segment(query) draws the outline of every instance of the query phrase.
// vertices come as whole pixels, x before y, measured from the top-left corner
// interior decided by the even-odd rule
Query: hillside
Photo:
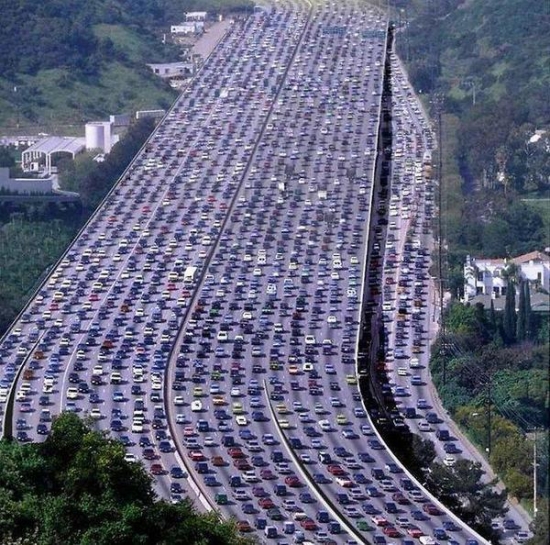
[[[3,24],[0,41],[0,126],[4,132],[25,132],[26,128],[52,130],[56,127],[70,131],[69,125],[79,125],[90,119],[96,119],[109,114],[136,110],[169,107],[177,93],[148,70],[144,63],[178,60],[179,50],[172,45],[163,45],[160,38],[170,25],[181,20],[185,11],[197,8],[199,3],[193,0],[175,0],[167,4],[161,0],[50,0],[45,3],[22,0],[15,2],[0,0]],[[222,10],[233,9],[248,5],[246,0],[210,1],[200,3],[201,9]]]
[[[461,173],[471,188],[483,186],[493,189],[503,186],[506,191],[528,192],[543,194],[550,192],[550,163],[547,153],[540,152],[548,141],[547,135],[538,146],[525,146],[536,129],[550,129],[550,3],[537,0],[501,0],[497,4],[483,0],[449,0],[433,1],[401,0],[399,17],[409,19],[408,31],[402,31],[399,46],[401,57],[406,59],[415,87],[425,93],[436,91],[445,94],[445,112],[459,118],[457,157],[460,161]]]

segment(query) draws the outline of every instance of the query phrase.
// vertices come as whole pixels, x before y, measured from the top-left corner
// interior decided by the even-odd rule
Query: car
[[[406,529],[407,534],[411,537],[417,539],[424,535],[423,531],[418,527],[414,525],[409,525]]]
[[[375,526],[383,527],[389,524],[388,520],[384,517],[380,515],[375,515],[371,517],[371,520]]]
[[[317,523],[312,519],[308,517],[303,520],[300,521],[300,524],[303,529],[307,531],[316,531],[318,528]]]
[[[155,463],[151,465],[150,472],[154,475],[156,476],[164,474],[164,470],[163,466],[159,463]]]
[[[433,504],[428,502],[423,505],[422,508],[425,513],[436,516],[442,514],[441,510],[438,508]]]
[[[239,415],[235,417],[235,420],[238,426],[244,426],[248,425],[248,421],[246,417],[242,415]]]

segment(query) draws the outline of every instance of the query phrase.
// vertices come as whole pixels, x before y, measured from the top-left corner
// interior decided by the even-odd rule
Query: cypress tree
[[[515,306],[515,298],[516,292],[514,283],[509,280],[506,296],[504,312],[503,325],[505,340],[506,344],[511,344],[515,342],[516,328],[516,319],[517,321]]]
[[[494,306],[494,301],[495,300],[491,299],[490,310],[490,315],[489,317],[490,321],[490,325],[492,333],[495,334],[497,331],[497,323],[496,314]]]
[[[518,342],[525,340],[526,336],[526,315],[525,296],[525,292],[524,281],[521,279],[518,287],[519,291],[518,311],[517,315],[516,332],[516,338]]]
[[[524,282],[525,298],[525,338],[529,340],[533,338],[533,321],[531,305],[530,294],[530,286],[528,281]]]

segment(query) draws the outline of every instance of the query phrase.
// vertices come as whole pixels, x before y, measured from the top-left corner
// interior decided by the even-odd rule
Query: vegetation
[[[406,15],[409,23],[399,44],[401,56],[408,60],[410,74],[416,87],[426,93],[437,91],[445,94],[446,111],[454,113],[460,118],[459,134],[459,155],[464,175],[490,187],[501,186],[523,191],[549,192],[550,188],[548,154],[544,152],[548,134],[537,143],[527,143],[536,130],[550,127],[550,107],[547,91],[550,85],[550,36],[547,31],[548,19],[547,6],[537,0],[502,0],[497,11],[484,0],[444,0],[435,2],[397,1],[400,17]],[[497,176],[499,172],[506,174],[499,180]]]
[[[168,108],[177,93],[147,68],[146,63],[179,60],[180,50],[173,45],[162,43],[162,35],[169,30],[169,25],[180,22],[184,12],[195,8],[225,11],[232,9],[245,9],[252,5],[248,0],[209,0],[205,2],[193,0],[175,0],[171,3],[160,0],[52,0],[45,3],[23,0],[16,2],[0,0],[0,10],[3,15],[3,31],[0,35],[0,49],[3,53],[0,59],[0,127],[17,129],[38,125],[50,130],[73,124],[80,125],[91,118],[140,109]]]
[[[447,333],[444,339],[440,339],[434,348],[431,364],[432,377],[445,406],[472,441],[485,451],[494,470],[503,480],[511,494],[520,499],[532,499],[533,483],[533,437],[525,434],[538,428],[539,465],[548,466],[547,448],[542,447],[548,436],[549,417],[548,412],[549,392],[548,363],[550,346],[548,340],[548,317],[531,315],[526,309],[528,305],[524,298],[524,308],[518,313],[510,303],[500,314],[492,308],[487,310],[481,305],[472,306],[455,303],[449,308],[446,318]],[[538,473],[538,489],[541,496],[548,497],[548,472],[543,470]],[[528,293],[522,283],[523,293]]]
[[[82,222],[82,212],[80,207],[50,204],[28,205],[15,207],[4,204],[0,207],[0,250],[0,303],[0,336],[4,332],[24,305],[36,286],[41,276],[61,255],[76,233]]]
[[[142,118],[132,125],[122,139],[114,145],[111,151],[101,163],[94,162],[90,156],[85,156],[74,161],[70,160],[60,166],[60,179],[63,187],[79,193],[84,207],[91,211],[95,209],[121,175],[155,128],[155,121],[151,118]]]
[[[36,545],[103,545],[163,544],[178,545],[237,545],[247,543],[238,534],[233,522],[221,522],[216,513],[198,514],[189,501],[172,504],[157,500],[150,476],[140,463],[124,461],[125,450],[121,443],[93,430],[74,414],[65,413],[54,420],[51,433],[44,443],[22,445],[4,439],[0,443],[0,544],[7,545],[18,543],[32,543]]]
[[[547,90],[550,85],[549,54],[550,34],[540,30],[547,25],[548,15],[545,5],[537,0],[503,0],[496,11],[484,0],[444,0],[436,2],[421,2],[417,0],[396,0],[395,18],[402,24],[397,41],[399,54],[405,60],[413,85],[422,92],[429,108],[436,92],[443,96],[443,125],[442,146],[444,159],[442,200],[443,236],[447,243],[444,277],[453,296],[461,296],[462,267],[467,254],[482,257],[511,257],[550,246],[550,231],[546,218],[548,206],[536,206],[536,199],[523,204],[519,197],[541,197],[550,195],[550,158],[547,152],[550,136],[550,103]],[[531,140],[537,130],[543,131],[536,141]]]
[[[388,433],[381,430],[387,443],[395,454],[414,476],[436,497],[459,517],[483,536],[489,539],[495,537],[491,524],[495,517],[504,516],[505,509],[506,493],[495,492],[492,482],[484,482],[484,472],[478,464],[468,460],[458,460],[453,467],[448,467],[436,461],[436,451],[432,441],[415,434]]]

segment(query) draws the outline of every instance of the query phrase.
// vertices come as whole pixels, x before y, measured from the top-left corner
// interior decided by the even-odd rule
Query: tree
[[[525,312],[525,319],[524,317],[525,325],[525,338],[529,340],[533,338],[533,320],[531,304],[530,291],[530,286],[528,281],[524,284]]]
[[[516,339],[519,343],[526,339],[526,313],[525,286],[525,282],[522,280],[520,280],[518,288],[519,288],[519,295],[518,308],[516,328]]]
[[[504,316],[503,321],[504,339],[505,343],[510,344],[514,343],[516,339],[516,323],[517,321],[515,303],[516,305],[516,293],[514,281],[509,278],[505,301]]]
[[[549,520],[549,506],[547,498],[539,502],[538,512],[534,519],[532,527],[534,536],[527,542],[527,545],[548,545],[548,536],[550,535]]]
[[[6,167],[11,168],[15,166],[15,160],[13,156],[10,152],[9,148],[4,146],[0,146],[0,167]]]
[[[189,501],[173,504],[156,500],[151,478],[140,463],[129,463],[124,459],[125,450],[121,443],[93,430],[74,414],[65,413],[54,420],[51,433],[44,443],[22,445],[16,442],[0,441],[0,534],[2,543],[6,543],[5,539],[28,541],[34,545],[129,545],[133,544],[156,545],[241,545],[247,542],[238,535],[233,522],[221,522],[216,513],[198,514]]]
[[[430,472],[427,477],[426,484],[427,488],[435,494],[465,522],[484,536],[488,536],[492,534],[491,522],[496,518],[502,516],[505,512],[506,490],[499,493],[494,491],[493,487],[495,483],[482,481],[484,473],[479,463],[465,459],[458,460],[453,467],[448,467],[436,462],[432,464]]]

